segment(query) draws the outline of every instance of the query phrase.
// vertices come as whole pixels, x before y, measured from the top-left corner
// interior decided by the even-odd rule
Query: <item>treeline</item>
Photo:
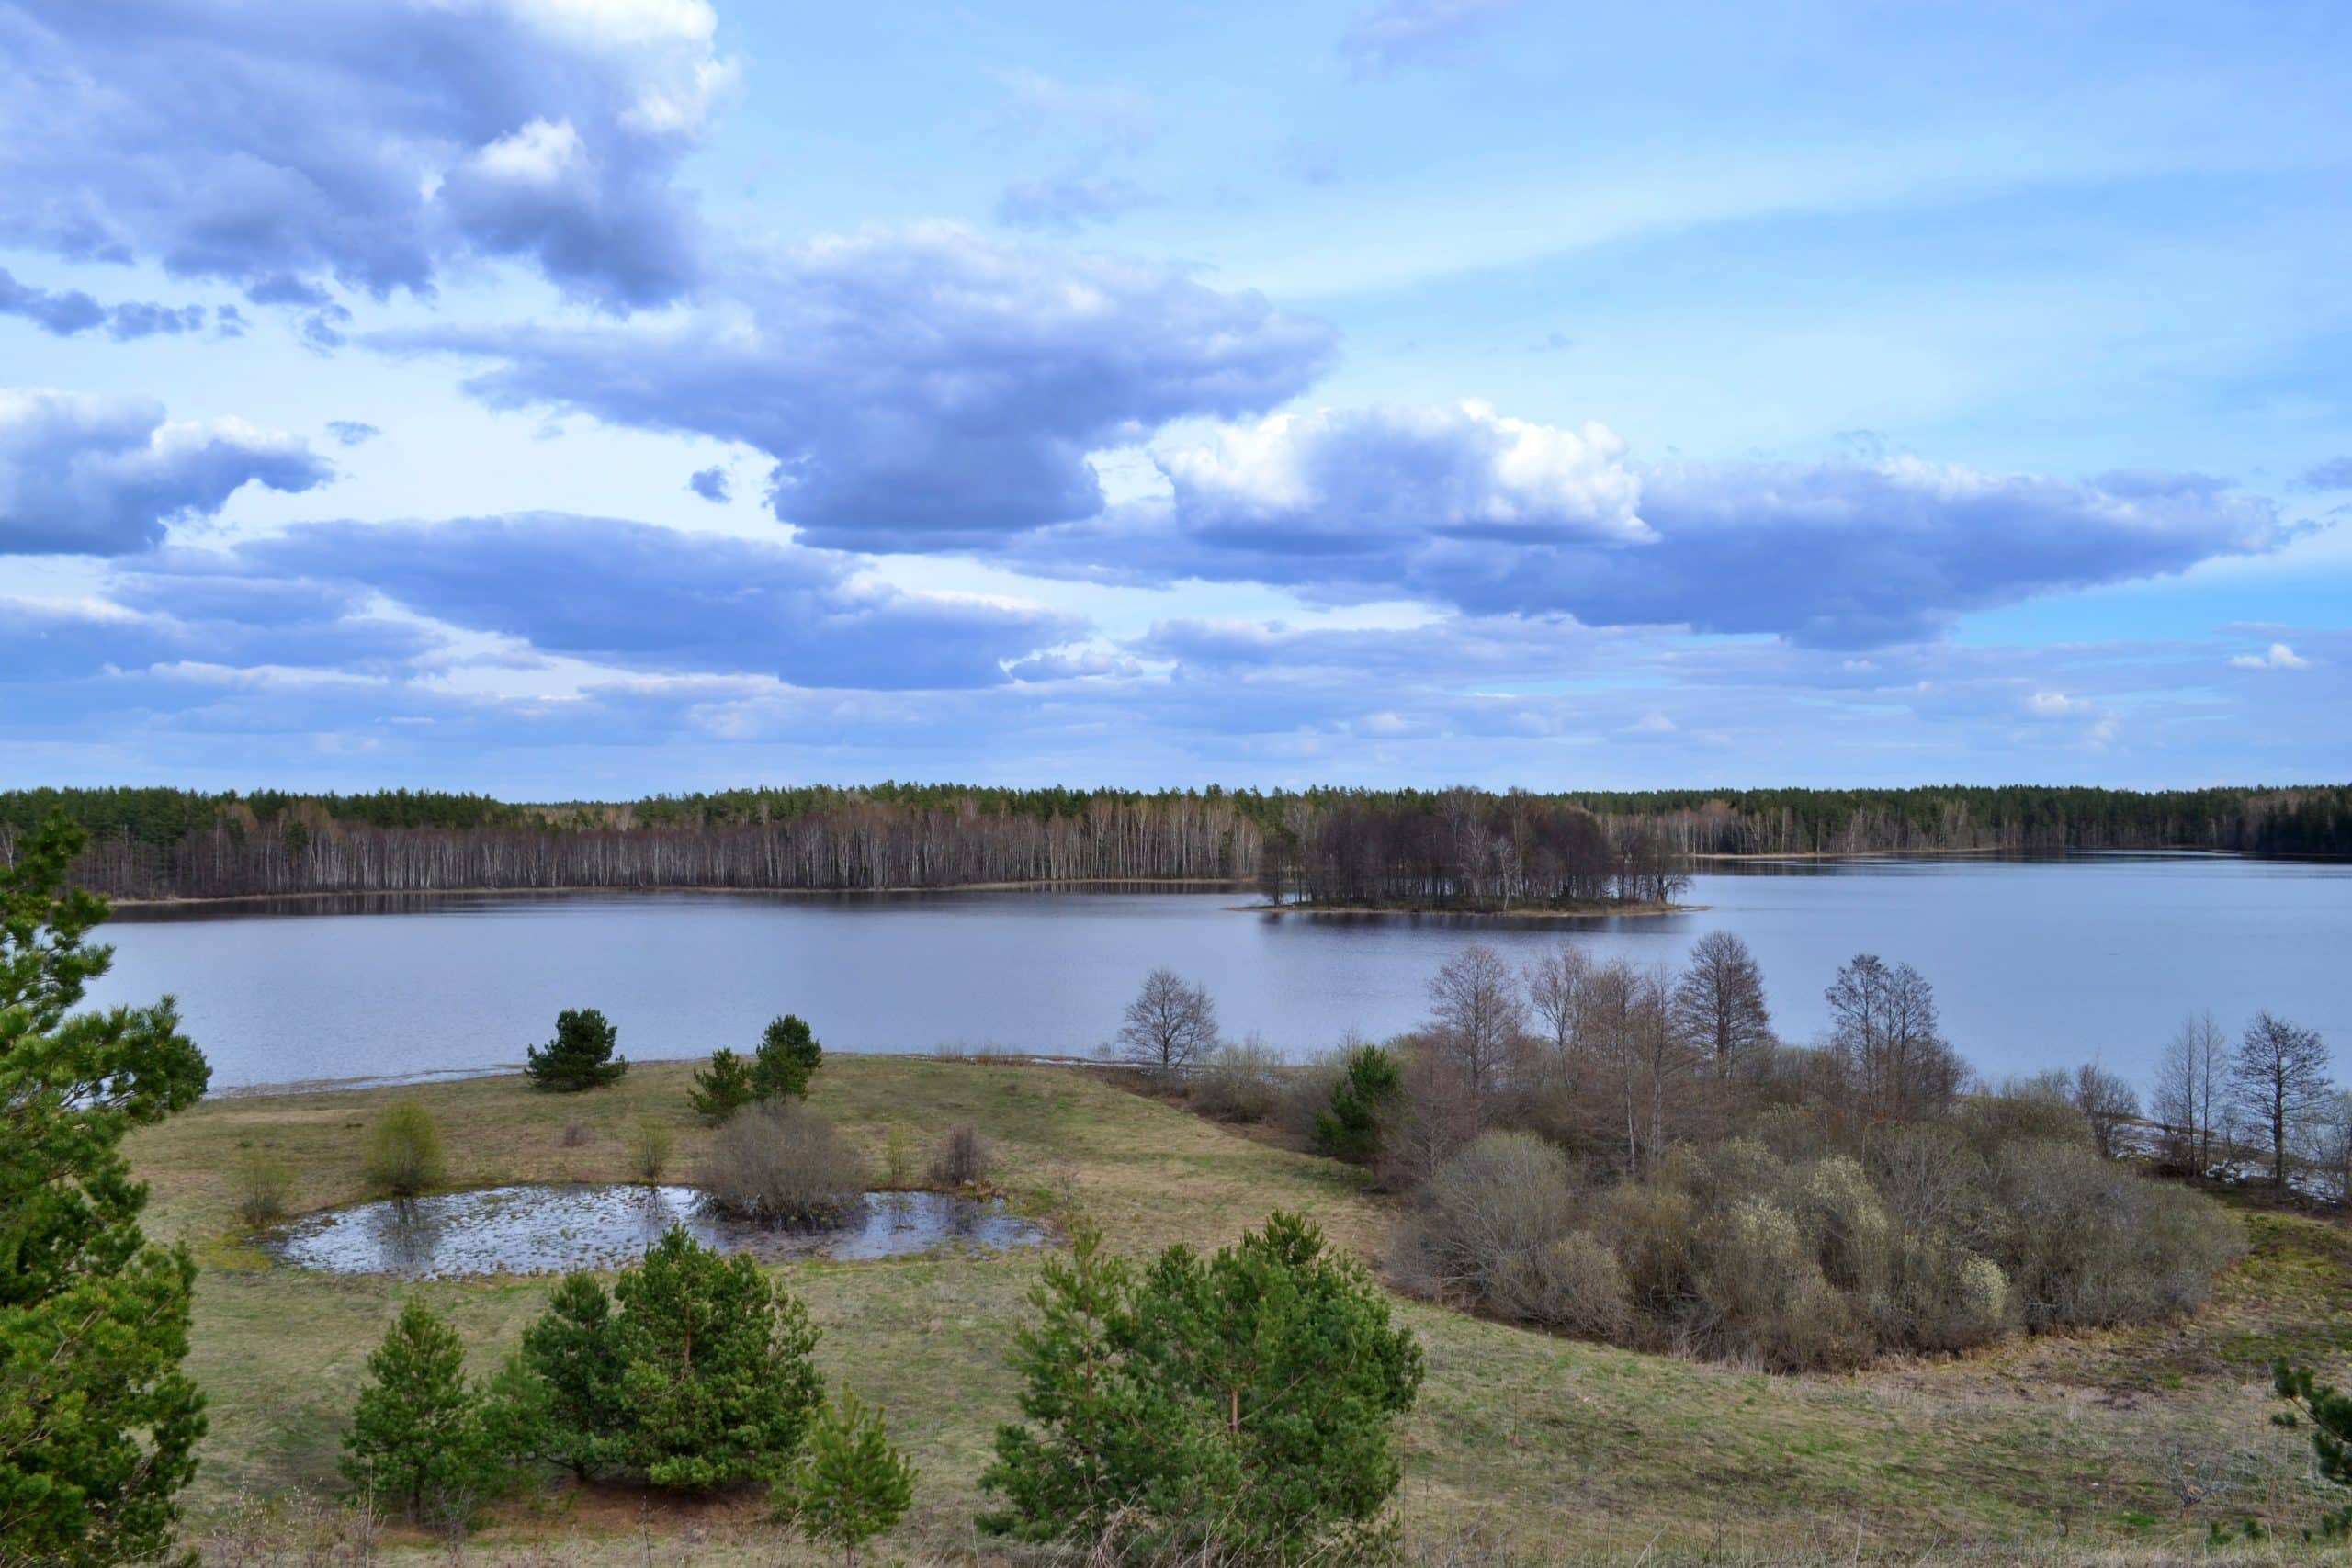
[[[2352,854],[2352,786],[2164,792],[1950,786],[1905,790],[1593,793],[1315,789],[1302,791],[1011,789],[887,782],[866,788],[808,786],[656,796],[624,802],[510,803],[481,795],[404,790],[307,795],[280,791],[204,793],[157,788],[0,791],[0,864],[12,862],[20,838],[57,812],[91,834],[75,876],[113,896],[200,897],[263,894],[573,887],[854,888],[1112,878],[1252,880],[1282,901],[1444,908],[1563,907],[1669,899],[1694,855],[1898,852],[2198,849],[2288,854]]]
[[[1499,795],[1459,789],[1433,798],[1426,807],[1392,796],[1342,796],[1327,802],[1301,798],[1288,803],[1280,830],[1270,834],[1261,857],[1260,888],[1272,901],[1338,907],[1493,909],[1666,903],[1687,883],[1687,859],[1653,823],[1634,816],[1610,822],[1578,806],[1521,793]]]

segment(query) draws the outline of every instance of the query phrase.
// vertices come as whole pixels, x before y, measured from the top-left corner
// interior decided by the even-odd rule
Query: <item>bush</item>
[[[1345,1070],[1345,1052],[1328,1053],[1292,1068],[1278,1089],[1272,1120],[1283,1132],[1304,1140],[1315,1139],[1318,1121],[1330,1111],[1331,1097]]]
[[[289,1212],[297,1187],[293,1170],[283,1159],[264,1150],[254,1149],[242,1152],[232,1169],[232,1181],[236,1211],[243,1224],[256,1230],[277,1223]]]
[[[389,1106],[372,1127],[364,1165],[365,1177],[377,1190],[394,1198],[409,1198],[426,1191],[440,1183],[445,1169],[438,1130],[427,1108],[412,1099]]]
[[[1222,1044],[1213,1051],[1189,1079],[1188,1091],[1194,1111],[1220,1122],[1249,1123],[1263,1122],[1274,1113],[1285,1069],[1276,1054],[1254,1038],[1241,1044]]]
[[[820,1227],[841,1224],[862,1205],[864,1178],[854,1154],[824,1118],[797,1104],[750,1106],[740,1111],[720,1129],[704,1165],[703,1183],[710,1201],[724,1212],[793,1224]]]
[[[994,1164],[994,1152],[989,1142],[968,1122],[954,1127],[941,1142],[930,1164],[929,1178],[934,1186],[950,1190],[985,1186]]]
[[[1509,1316],[1524,1315],[1504,1301],[1503,1280],[1526,1276],[1537,1254],[1570,1232],[1580,1208],[1566,1158],[1556,1148],[1529,1133],[1487,1133],[1446,1162],[1419,1193],[1414,1221],[1403,1230],[1390,1264],[1400,1283],[1420,1294],[1456,1299]]]
[[[633,1172],[639,1180],[648,1185],[658,1184],[668,1168],[674,1147],[674,1135],[669,1126],[657,1119],[648,1118],[639,1121],[630,1140],[629,1150]]]
[[[1713,1353],[1778,1371],[1804,1371],[1848,1364],[1863,1351],[1846,1305],[1824,1274],[1794,1214],[1765,1199],[1752,1198],[1740,1201],[1706,1229],[1696,1285],[1703,1311],[1696,1324],[1705,1348]]]
[[[558,1015],[555,1037],[544,1046],[533,1046],[526,1052],[526,1075],[537,1089],[575,1093],[617,1081],[627,1069],[627,1060],[616,1055],[617,1031],[598,1010],[565,1010]]]
[[[722,1122],[754,1098],[751,1065],[732,1049],[721,1048],[714,1053],[707,1066],[695,1073],[689,1101],[695,1113],[711,1122]]]
[[[2243,1253],[2240,1229],[2211,1201],[2182,1189],[2164,1187],[2099,1158],[2086,1136],[2078,1142],[2033,1141],[2005,1147],[1992,1164],[1992,1189],[2000,1215],[1990,1250],[2010,1276],[2021,1318],[2029,1329],[2110,1326],[2159,1321],[2198,1308],[2211,1297],[2214,1275]]]

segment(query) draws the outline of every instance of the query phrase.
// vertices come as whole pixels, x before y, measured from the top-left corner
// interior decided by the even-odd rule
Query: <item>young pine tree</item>
[[[798,1450],[822,1389],[810,1356],[819,1336],[801,1303],[774,1282],[747,1254],[725,1258],[674,1226],[647,1254],[641,1267],[623,1271],[613,1287],[620,1310],[612,1327],[620,1425],[614,1449],[617,1467],[659,1487],[695,1490],[779,1476]]]
[[[753,1098],[763,1101],[807,1098],[813,1075],[821,1063],[822,1052],[808,1024],[795,1015],[784,1015],[766,1026],[752,1066]]]
[[[510,1451],[528,1453],[570,1470],[582,1481],[614,1462],[622,1419],[619,1363],[610,1297],[594,1275],[576,1271],[561,1280],[542,1315],[525,1331],[518,1361],[526,1380],[509,1382],[504,1390],[508,1418],[521,1435]]]
[[[1348,1160],[1367,1161],[1376,1153],[1383,1123],[1400,1092],[1401,1079],[1392,1055],[1378,1045],[1366,1043],[1351,1048],[1346,1055],[1342,1075],[1333,1089],[1329,1107],[1316,1119],[1314,1139],[1320,1151]]]
[[[711,1122],[722,1122],[754,1098],[751,1064],[730,1048],[720,1048],[713,1054],[707,1067],[694,1074],[690,1102],[695,1113]]]
[[[560,1091],[579,1091],[607,1085],[627,1072],[628,1060],[616,1055],[617,1031],[598,1010],[566,1010],[559,1013],[555,1037],[546,1045],[528,1048],[525,1073],[537,1089]]]
[[[806,1448],[786,1480],[777,1488],[777,1500],[810,1542],[841,1548],[846,1568],[854,1568],[865,1542],[894,1528],[910,1506],[916,1469],[889,1439],[880,1413],[865,1410],[852,1393],[844,1389],[838,1404],[820,1407],[809,1429]]]
[[[1100,1230],[1081,1218],[1071,1223],[1069,1255],[1046,1259],[1029,1297],[1036,1318],[1017,1329],[1009,1360],[1024,1383],[1018,1405],[1024,1423],[1000,1426],[995,1441],[996,1458],[980,1477],[983,1490],[1002,1498],[1003,1507],[979,1517],[982,1529],[1026,1540],[1092,1539],[1152,1482],[1162,1456],[1162,1440],[1175,1439],[1177,1411],[1127,1378],[1122,1347],[1131,1329],[1132,1271],[1124,1260],[1105,1253]]]
[[[19,841],[14,863],[0,867],[0,1559],[86,1568],[152,1560],[170,1551],[178,1493],[194,1472],[193,1448],[205,1430],[201,1395],[184,1373],[195,1265],[185,1247],[167,1249],[147,1242],[139,1223],[147,1195],[119,1150],[124,1134],[195,1103],[209,1078],[204,1058],[182,1034],[169,998],[150,1007],[75,1013],[87,983],[107,974],[112,950],[84,940],[107,913],[104,900],[64,881],[86,835],[60,817]]]
[[[481,1498],[495,1491],[496,1459],[490,1450],[481,1393],[465,1382],[463,1347],[455,1330],[420,1302],[411,1301],[368,1360],[369,1384],[361,1392],[344,1441],[342,1472],[361,1493],[402,1507],[411,1518],[462,1528]]]

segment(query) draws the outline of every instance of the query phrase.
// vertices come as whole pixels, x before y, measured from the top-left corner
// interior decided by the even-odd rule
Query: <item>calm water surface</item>
[[[944,1043],[1051,1053],[1088,1053],[1115,1031],[1123,1006],[1149,968],[1165,964],[1211,987],[1227,1032],[1308,1055],[1355,1031],[1376,1037],[1410,1026],[1423,1012],[1428,976],[1463,944],[1481,940],[1522,961],[1562,941],[1647,964],[1677,964],[1700,933],[1730,929],[1757,952],[1782,1034],[1804,1041],[1826,1022],[1820,993],[1838,964],[1860,950],[1914,963],[1936,986],[1948,1034],[1971,1061],[1996,1074],[2099,1058],[2140,1081],[2185,1012],[2211,1008],[2232,1031],[2264,1006],[2317,1028],[2352,1066],[2352,866],[2186,855],[2101,855],[2019,862],[1967,857],[1736,865],[1696,877],[1688,915],[1557,923],[1234,913],[1249,896],[1227,892],[979,892],[897,896],[462,896],[365,903],[350,913],[311,903],[126,913],[109,931],[118,963],[94,1000],[130,1003],[174,991],[220,1088],[316,1078],[478,1071],[515,1064],[564,1007],[600,1007],[619,1027],[624,1053],[649,1060],[752,1046],[770,1016],[796,1010],[835,1049],[927,1053]]]

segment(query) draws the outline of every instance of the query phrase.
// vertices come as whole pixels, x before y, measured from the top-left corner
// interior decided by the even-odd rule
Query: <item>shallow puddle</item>
[[[264,1249],[293,1266],[344,1274],[382,1274],[415,1279],[616,1269],[636,1261],[672,1224],[682,1224],[697,1241],[727,1252],[748,1252],[766,1262],[801,1258],[868,1259],[947,1249],[1005,1249],[1040,1245],[1046,1237],[1039,1225],[1008,1213],[1003,1202],[929,1192],[871,1193],[842,1227],[820,1231],[793,1230],[725,1216],[707,1208],[697,1190],[683,1186],[546,1184],[514,1186],[360,1205],[299,1219],[264,1239]]]

